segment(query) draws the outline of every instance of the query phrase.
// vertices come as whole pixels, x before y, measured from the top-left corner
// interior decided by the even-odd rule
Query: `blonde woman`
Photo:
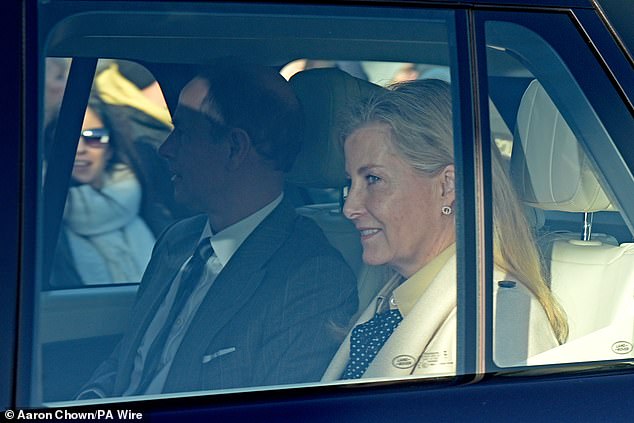
[[[410,375],[450,375],[456,372],[456,304],[455,209],[461,205],[456,204],[450,88],[447,83],[437,80],[423,80],[399,84],[369,100],[354,115],[346,132],[344,145],[346,170],[351,182],[343,213],[360,231],[364,262],[371,265],[388,265],[395,273],[358,320],[335,356],[324,376],[323,380],[350,379],[365,377],[400,377]],[[564,314],[551,295],[531,232],[499,158],[493,159],[494,278],[494,361],[501,366],[521,364],[529,357],[555,347],[566,340],[567,326]]]

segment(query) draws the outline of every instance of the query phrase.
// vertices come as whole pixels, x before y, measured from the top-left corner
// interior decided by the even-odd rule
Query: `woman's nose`
[[[363,208],[361,196],[353,186],[348,188],[348,194],[345,200],[343,209],[343,213],[347,219],[353,220],[361,215],[363,211]]]
[[[77,155],[85,153],[87,148],[85,142],[84,143],[83,138],[80,137],[78,142],[77,147],[76,153]]]

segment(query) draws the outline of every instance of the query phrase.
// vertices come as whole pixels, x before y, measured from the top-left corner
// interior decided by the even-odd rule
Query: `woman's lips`
[[[370,238],[376,234],[380,231],[380,229],[372,228],[370,229],[359,229],[360,235],[362,240],[365,240]]]
[[[90,166],[91,164],[91,162],[90,161],[82,160],[76,160],[74,163],[74,167],[79,168],[85,168]]]

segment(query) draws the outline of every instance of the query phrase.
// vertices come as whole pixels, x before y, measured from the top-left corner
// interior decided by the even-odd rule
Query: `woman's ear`
[[[455,168],[453,164],[449,164],[441,171],[442,179],[442,195],[447,201],[447,205],[452,204],[455,199]]]
[[[229,150],[229,156],[228,165],[231,170],[235,170],[241,166],[247,158],[252,147],[249,135],[243,130],[239,128],[231,128],[228,138]]]

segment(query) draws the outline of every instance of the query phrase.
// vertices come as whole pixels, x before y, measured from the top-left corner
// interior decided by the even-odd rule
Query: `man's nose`
[[[363,202],[360,194],[357,189],[352,186],[348,190],[348,195],[345,200],[343,209],[343,213],[347,219],[353,220],[357,218],[362,215],[363,211]]]

